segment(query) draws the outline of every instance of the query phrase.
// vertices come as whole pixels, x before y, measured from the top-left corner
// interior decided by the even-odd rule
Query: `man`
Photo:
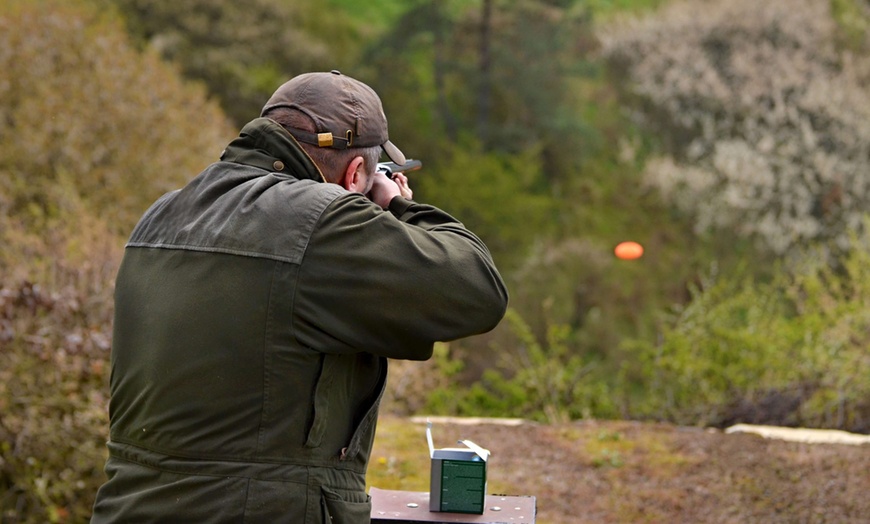
[[[215,163],[180,190],[165,195],[148,210],[132,233],[116,282],[107,480],[98,493],[92,522],[218,522],[369,523],[370,501],[365,492],[365,477],[389,358],[423,360],[430,358],[434,343],[488,331],[502,319],[508,298],[505,287],[484,244],[453,217],[434,207],[414,202],[404,175],[392,180],[375,171],[381,150],[398,164],[406,158],[389,140],[381,101],[371,88],[338,72],[302,74],[278,88],[258,118],[247,124]]]

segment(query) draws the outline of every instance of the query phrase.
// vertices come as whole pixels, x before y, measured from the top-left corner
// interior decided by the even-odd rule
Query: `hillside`
[[[668,522],[783,522],[865,522],[870,512],[870,474],[870,445],[808,444],[771,440],[750,434],[726,434],[720,431],[650,423],[589,421],[558,425],[523,424],[514,426],[486,423],[467,425],[454,422],[434,424],[433,433],[436,447],[450,447],[459,439],[469,439],[492,451],[488,474],[488,492],[537,497],[537,522],[545,524]],[[377,488],[428,491],[428,456],[424,424],[403,418],[381,418],[369,473],[369,483]]]

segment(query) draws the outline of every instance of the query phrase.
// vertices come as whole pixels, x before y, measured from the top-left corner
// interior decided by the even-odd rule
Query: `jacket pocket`
[[[331,388],[335,373],[335,367],[337,359],[335,355],[323,355],[322,359],[321,371],[316,385],[313,403],[313,420],[304,447],[313,448],[319,447],[328,424],[329,393]]]
[[[307,488],[305,484],[281,481],[269,481],[249,479],[244,523],[252,524],[286,522],[305,522],[307,506]]]
[[[376,387],[377,395],[361,421],[355,429],[354,433],[346,449],[342,455],[342,460],[349,460],[355,458],[358,453],[363,449],[370,449],[374,438],[374,428],[377,420],[380,403],[386,388],[386,384],[388,369],[388,363],[387,359],[383,357],[379,357],[379,375]]]
[[[342,490],[321,486],[322,496],[321,500],[323,513],[323,522],[329,524],[369,524],[371,519],[371,497],[364,492]]]

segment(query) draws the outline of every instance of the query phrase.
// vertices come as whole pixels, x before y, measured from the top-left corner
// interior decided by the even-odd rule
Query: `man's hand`
[[[395,173],[392,177],[393,182],[399,187],[401,196],[409,200],[413,198],[413,191],[410,189],[407,176],[403,173]]]
[[[382,173],[375,173],[374,180],[371,190],[367,196],[375,203],[386,210],[394,197],[399,196],[409,199],[413,198],[413,192],[408,185],[408,179],[404,174],[400,173],[392,174],[392,180]]]

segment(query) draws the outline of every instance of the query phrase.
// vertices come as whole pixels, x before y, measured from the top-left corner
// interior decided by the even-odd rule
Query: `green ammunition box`
[[[430,511],[475,514],[483,514],[487,480],[487,460],[490,452],[467,440],[460,441],[466,448],[450,448],[434,449],[431,433],[431,422],[427,428],[427,438],[430,450],[431,467],[430,476]]]

